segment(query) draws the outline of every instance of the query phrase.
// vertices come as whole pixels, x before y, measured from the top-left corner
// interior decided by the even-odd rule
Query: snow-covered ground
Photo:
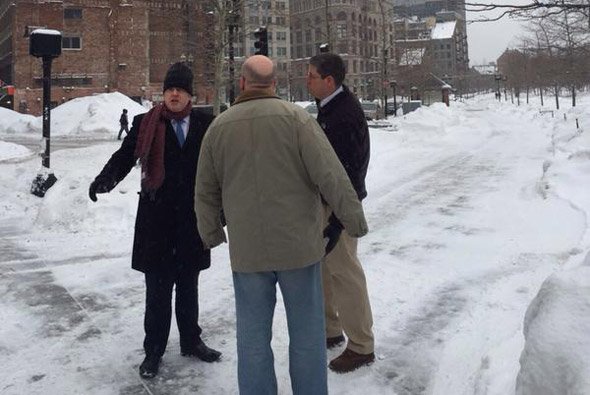
[[[438,104],[389,121],[386,127],[371,129],[372,149],[365,208],[371,232],[359,242],[359,254],[366,272],[374,315],[377,363],[346,375],[328,374],[331,394],[524,394],[590,394],[590,234],[587,227],[590,202],[590,96],[581,96],[577,107],[543,114],[535,97],[528,106],[497,102],[491,95],[445,106]],[[95,204],[87,198],[88,185],[118,145],[117,141],[94,142],[86,148],[63,149],[52,154],[52,168],[59,180],[41,200],[28,192],[40,165],[40,159],[24,147],[1,141],[19,133],[40,133],[34,118],[4,111],[0,115],[0,339],[0,394],[236,394],[237,390],[233,294],[227,246],[213,250],[212,267],[200,275],[200,316],[206,342],[224,353],[221,363],[207,364],[180,356],[175,322],[159,376],[151,381],[141,381],[136,370],[142,359],[144,286],[142,274],[130,270],[130,255],[139,181],[137,168],[109,195],[101,195]],[[67,137],[81,139],[115,135],[119,111],[127,107],[132,115],[144,110],[130,107],[126,98],[109,94],[69,102],[52,111],[52,123]],[[288,344],[284,308],[278,302],[273,339],[280,395],[291,393],[288,372]],[[343,350],[329,351],[330,359]]]

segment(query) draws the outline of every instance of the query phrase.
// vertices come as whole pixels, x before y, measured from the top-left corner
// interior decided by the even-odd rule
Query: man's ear
[[[330,90],[334,90],[337,88],[335,80],[333,76],[329,75],[325,78],[325,79],[329,86]]]
[[[242,76],[240,76],[239,83],[240,90],[243,92],[245,89],[245,78]]]

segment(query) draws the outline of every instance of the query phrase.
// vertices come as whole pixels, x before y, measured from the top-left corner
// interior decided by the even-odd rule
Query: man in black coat
[[[372,330],[373,320],[364,271],[357,255],[357,239],[348,235],[329,207],[325,207],[325,220],[327,225],[323,236],[329,239],[322,267],[322,273],[326,322],[326,344],[328,348],[333,348],[344,342],[343,332],[348,338],[347,346],[342,354],[329,363],[330,370],[340,373],[348,372],[374,362],[374,338]],[[363,110],[358,100],[343,83],[345,72],[344,62],[337,54],[324,53],[311,58],[307,78],[308,91],[316,98],[318,110],[317,119],[347,173],[360,201],[366,197],[365,179],[368,167],[370,151],[369,133]]]
[[[194,356],[206,362],[219,360],[221,353],[206,346],[201,338],[201,329],[198,323],[198,273],[210,266],[210,251],[205,249],[198,233],[194,205],[194,192],[197,163],[202,139],[213,117],[193,110],[191,104],[193,77],[191,70],[184,63],[176,63],[169,68],[164,81],[164,103],[156,106],[147,113],[135,116],[131,130],[125,138],[120,148],[116,151],[89,187],[90,200],[97,201],[96,193],[109,193],[129,172],[139,159],[142,167],[141,189],[136,220],[132,260],[132,268],[145,273],[146,289],[146,303],[144,323],[145,335],[144,344],[145,358],[139,368],[141,377],[152,378],[157,374],[161,358],[165,351],[170,330],[172,290],[176,285],[175,313],[179,330],[181,355]]]
[[[127,109],[123,109],[119,122],[120,122],[120,129],[118,133],[118,140],[121,140],[121,136],[123,131],[127,134],[129,133],[128,124],[128,122]]]

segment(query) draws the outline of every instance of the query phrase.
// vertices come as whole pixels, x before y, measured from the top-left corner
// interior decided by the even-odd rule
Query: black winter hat
[[[172,65],[171,65],[166,74],[163,87],[163,92],[170,88],[180,88],[186,91],[192,96],[193,94],[193,74],[190,68],[186,64],[181,62],[178,62]]]

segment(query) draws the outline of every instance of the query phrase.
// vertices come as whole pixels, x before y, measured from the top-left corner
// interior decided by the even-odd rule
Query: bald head
[[[244,85],[243,89],[265,89],[274,88],[276,80],[276,73],[274,64],[268,57],[260,55],[255,55],[250,57],[242,64],[241,75]]]

